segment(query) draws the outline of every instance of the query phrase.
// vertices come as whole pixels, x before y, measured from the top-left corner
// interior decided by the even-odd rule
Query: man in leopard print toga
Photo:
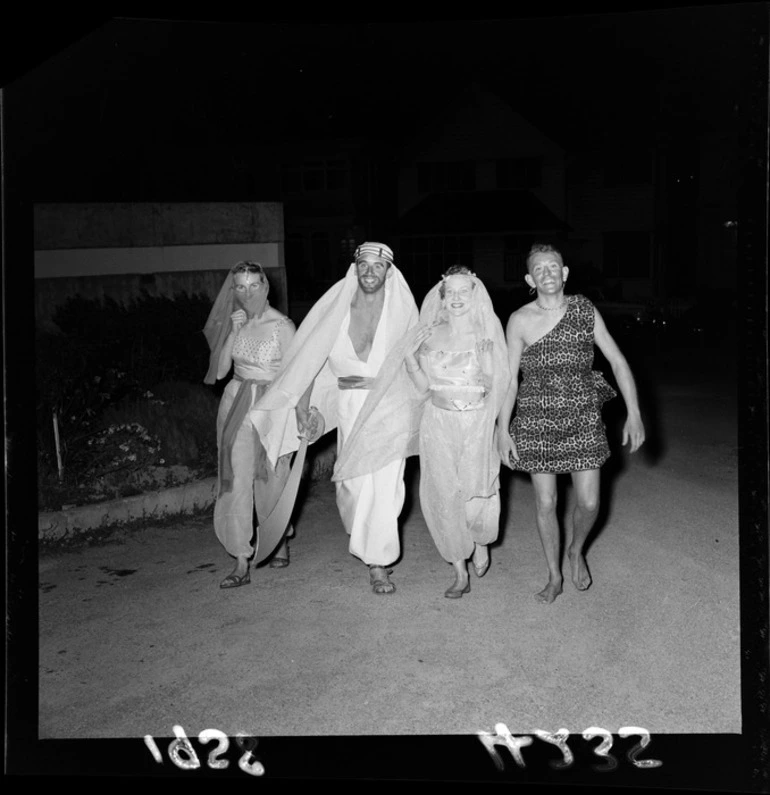
[[[586,297],[563,293],[569,272],[558,249],[546,244],[535,244],[529,252],[525,280],[537,297],[510,315],[506,332],[512,381],[498,419],[498,447],[504,465],[530,473],[535,495],[536,521],[549,571],[548,585],[535,596],[541,603],[551,603],[562,591],[561,555],[557,517],[557,474],[570,472],[576,497],[575,507],[564,520],[572,536],[568,550],[573,584],[579,590],[586,590],[592,582],[582,550],[599,511],[600,468],[610,455],[601,414],[602,403],[616,394],[599,372],[592,370],[595,343],[610,364],[628,411],[623,431],[623,444],[629,443],[632,454],[641,446],[645,437],[634,380],[628,363],[608,331],[600,314]],[[520,370],[524,378],[520,386],[518,377]],[[515,405],[517,414],[510,422]]]

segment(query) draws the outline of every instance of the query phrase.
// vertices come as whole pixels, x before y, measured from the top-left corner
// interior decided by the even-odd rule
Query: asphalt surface
[[[100,545],[43,554],[39,562],[39,733],[41,738],[106,738],[169,737],[177,724],[192,738],[205,728],[257,736],[476,734],[503,722],[514,734],[601,727],[612,733],[629,724],[656,733],[729,733],[741,731],[736,384],[728,366],[715,375],[706,355],[683,369],[660,361],[654,380],[643,372],[639,378],[649,438],[643,452],[630,456],[619,448],[617,418],[608,418],[613,457],[605,472],[604,510],[586,557],[594,582],[586,593],[574,590],[566,566],[564,591],[551,606],[537,603],[533,596],[546,582],[546,566],[534,523],[532,489],[526,476],[504,475],[504,523],[485,578],[471,577],[471,592],[458,601],[443,598],[453,572],[436,551],[419,509],[416,461],[410,460],[408,494],[402,531],[402,556],[392,577],[398,589],[392,597],[372,594],[365,565],[349,554],[330,481],[312,483],[299,508],[288,569],[257,568],[248,586],[224,591],[217,586],[233,565],[214,537],[210,514],[119,533]]]

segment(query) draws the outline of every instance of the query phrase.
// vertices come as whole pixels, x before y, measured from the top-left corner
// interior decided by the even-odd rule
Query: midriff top
[[[235,338],[232,353],[235,375],[245,379],[272,380],[277,372],[277,366],[280,362],[282,354],[279,338],[280,329],[289,322],[287,318],[281,318],[275,322],[273,332],[266,338],[249,332],[247,327],[242,328]]]
[[[447,351],[427,349],[429,387],[431,392],[431,401],[435,406],[449,410],[476,410],[483,406],[485,388],[482,382],[483,376],[475,349],[460,351]]]

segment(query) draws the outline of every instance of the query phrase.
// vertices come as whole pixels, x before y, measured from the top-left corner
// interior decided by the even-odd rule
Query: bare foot
[[[571,566],[572,574],[572,580],[574,585],[577,590],[584,591],[588,589],[592,583],[592,579],[588,570],[586,562],[582,553],[574,555],[570,551],[568,554]]]
[[[535,595],[536,602],[537,601],[544,604],[551,604],[562,591],[562,580],[560,579],[556,581],[549,580],[547,586],[540,592]]]

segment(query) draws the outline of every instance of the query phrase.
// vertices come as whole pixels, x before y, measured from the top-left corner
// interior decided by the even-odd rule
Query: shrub
[[[73,468],[77,470],[81,478],[86,479],[97,477],[103,477],[119,473],[123,476],[159,462],[161,449],[159,438],[137,421],[111,424],[88,437],[83,444],[79,445],[72,458]]]
[[[102,419],[104,425],[113,425],[130,422],[138,422],[159,440],[164,465],[179,464],[198,468],[205,471],[215,470],[217,458],[216,445],[216,421],[218,401],[212,390],[203,385],[173,381],[160,383],[137,399],[127,400],[105,410]]]
[[[102,301],[76,296],[67,300],[54,314],[53,320],[70,340],[89,349],[92,366],[101,369],[111,366],[128,374],[142,392],[149,389],[151,385],[164,380],[184,380],[192,382],[202,380],[208,363],[208,349],[202,330],[211,307],[211,299],[203,295],[178,294],[172,298],[144,293],[123,305],[108,297]],[[96,360],[102,361],[103,366],[99,367]]]

